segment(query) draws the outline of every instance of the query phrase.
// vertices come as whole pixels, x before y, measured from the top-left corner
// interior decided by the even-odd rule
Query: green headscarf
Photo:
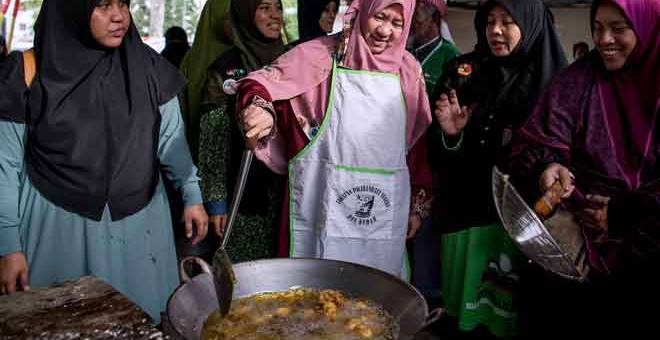
[[[230,13],[230,17],[235,46],[241,51],[242,61],[249,72],[260,68],[268,64],[285,52],[285,47],[282,38],[275,40],[267,40],[257,28],[254,22],[255,14],[256,10],[263,0],[241,0],[232,2]],[[283,5],[279,0],[280,6]]]
[[[229,15],[230,0],[207,0],[199,19],[194,42],[191,49],[185,56],[181,65],[181,71],[188,80],[188,84],[181,96],[181,102],[182,112],[186,128],[186,134],[194,161],[197,162],[200,116],[200,106],[206,84],[208,67],[213,63],[215,59],[232,46],[231,39],[225,35],[225,24]]]

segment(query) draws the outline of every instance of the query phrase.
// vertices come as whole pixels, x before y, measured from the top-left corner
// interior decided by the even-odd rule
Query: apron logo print
[[[391,201],[384,191],[373,185],[361,185],[345,191],[338,197],[335,203],[348,209],[350,212],[345,218],[356,225],[364,226],[368,226],[378,222],[378,217],[374,212],[374,208],[377,203],[385,208],[385,210],[389,210],[391,206]]]
[[[353,214],[359,218],[367,219],[371,217],[371,213],[373,209],[375,199],[375,195],[361,195],[357,195],[358,206],[358,210]]]

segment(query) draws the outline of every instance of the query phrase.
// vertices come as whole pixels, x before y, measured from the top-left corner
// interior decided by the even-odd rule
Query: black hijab
[[[234,44],[241,52],[241,57],[244,65],[248,71],[256,70],[270,63],[285,52],[285,46],[281,37],[278,39],[268,39],[260,32],[255,23],[255,14],[259,6],[264,0],[241,0],[231,2],[230,15]],[[281,0],[278,0],[279,7],[282,7]]]
[[[190,50],[190,46],[188,42],[187,35],[184,29],[178,26],[173,26],[168,29],[165,34],[166,44],[164,48],[161,52],[161,55],[166,59],[174,66],[178,69],[186,53]]]
[[[322,30],[319,24],[319,20],[327,5],[331,2],[335,2],[339,7],[339,0],[298,0],[298,22],[300,42],[304,42],[310,40],[326,35],[327,33]]]
[[[27,89],[25,83],[22,56],[20,52],[14,52],[6,56],[0,56],[0,120],[5,120],[23,123],[25,120],[25,108],[27,96]]]
[[[12,99],[0,101],[0,118],[26,123],[28,133],[26,156],[28,174],[35,187],[49,200],[65,209],[93,219],[100,219],[107,203],[114,221],[140,210],[149,202],[158,182],[158,169],[157,153],[160,118],[159,106],[176,96],[185,83],[179,72],[155,52],[143,43],[136,28],[132,22],[120,47],[115,49],[102,48],[93,38],[90,31],[90,18],[99,0],[44,0],[35,28],[35,52],[38,72],[28,93],[23,80],[22,59],[14,55],[12,64],[0,69],[1,76],[8,75],[7,80],[0,82],[0,93],[11,93]]]
[[[563,48],[554,27],[554,17],[547,7],[539,0],[488,0],[477,12],[475,18],[475,27],[478,39],[475,52],[481,55],[485,61],[481,68],[479,75],[475,75],[475,80],[466,84],[468,94],[468,101],[478,102],[486,105],[486,110],[496,110],[504,108],[509,111],[514,112],[515,117],[510,117],[514,125],[521,124],[531,112],[536,101],[545,86],[567,63]],[[513,52],[508,57],[496,57],[491,54],[486,37],[487,22],[490,11],[498,4],[506,9],[519,27],[522,35],[521,40]]]

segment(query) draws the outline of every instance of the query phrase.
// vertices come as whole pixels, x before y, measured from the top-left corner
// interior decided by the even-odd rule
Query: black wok
[[[284,291],[293,288],[333,289],[342,291],[351,296],[369,299],[382,305],[400,325],[399,339],[410,339],[419,331],[438,319],[442,313],[440,309],[434,310],[429,314],[426,301],[420,293],[411,285],[390,274],[368,267],[352,263],[330,260],[298,258],[294,259],[269,259],[240,263],[233,266],[237,281],[234,288],[233,299],[245,297],[264,292]],[[185,339],[194,340],[201,339],[201,331],[204,323],[209,315],[219,307],[210,266],[198,258],[187,258],[182,261],[181,268],[184,283],[176,289],[168,301],[167,314],[169,321],[176,332]],[[203,273],[190,279],[183,268],[190,262],[197,262],[202,268]]]

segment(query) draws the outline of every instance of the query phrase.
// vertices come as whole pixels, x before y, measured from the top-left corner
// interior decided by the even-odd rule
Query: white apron
[[[403,278],[408,275],[405,247],[410,201],[410,178],[406,162],[407,149],[406,136],[407,113],[399,77],[391,74],[345,69],[334,66],[328,107],[323,122],[310,142],[289,164],[291,257],[310,257],[340,260],[370,266]]]

